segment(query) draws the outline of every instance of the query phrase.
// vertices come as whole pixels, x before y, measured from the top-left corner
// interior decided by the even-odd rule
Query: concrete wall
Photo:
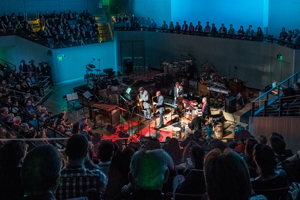
[[[299,50],[295,50],[275,44],[260,42],[209,37],[194,36],[152,32],[145,31],[143,32],[124,32],[120,31],[116,33],[117,35],[116,42],[120,43],[127,40],[145,40],[145,56],[150,60],[152,67],[160,68],[160,63],[164,61],[171,62],[185,60],[187,55],[190,54],[196,58],[198,66],[202,63],[207,62],[212,65],[222,74],[228,77],[234,77],[234,66],[237,66],[237,77],[247,82],[247,87],[259,88],[261,89],[275,81],[279,82],[291,75],[296,70],[300,68],[300,56]],[[283,57],[282,61],[277,61],[277,54],[280,53]],[[120,65],[120,59],[118,54],[118,65]],[[294,59],[296,64],[294,70]]]
[[[300,1],[298,0],[287,0],[283,1],[277,0],[270,0],[269,3],[269,32],[277,37],[279,37],[279,33],[281,32],[281,28],[284,27],[288,30],[300,29],[300,20],[299,22],[300,15],[300,11],[299,13],[300,7]]]
[[[93,63],[98,69],[99,65],[98,59],[100,59],[100,66],[101,70],[108,68],[112,68],[116,70],[115,66],[115,62],[114,43],[112,42],[108,42],[104,43],[94,44],[83,46],[75,47],[53,50],[53,56],[54,62],[52,71],[53,75],[53,81],[56,83],[60,83],[74,80],[75,79],[83,79],[86,72],[86,66],[94,58],[96,59]],[[64,55],[63,60],[58,60],[57,57],[59,55]]]
[[[3,59],[14,64],[18,67],[21,60],[25,60],[27,64],[29,60],[35,60],[36,65],[41,62],[48,62],[52,69],[53,80],[55,84],[56,83],[71,81],[75,79],[83,79],[86,72],[86,65],[94,58],[96,59],[93,63],[98,69],[99,65],[98,59],[100,59],[100,66],[102,70],[105,68],[112,68],[116,70],[115,65],[115,53],[114,42],[101,43],[82,46],[51,50],[52,56],[47,55],[49,48],[43,46],[24,39],[19,37],[13,36],[4,36],[0,38],[0,59]],[[58,60],[57,57],[59,55],[63,55],[65,56],[63,60]],[[6,43],[2,42],[6,40]]]
[[[47,62],[52,66],[53,66],[52,57],[48,56],[47,53],[49,49],[47,47],[34,43],[22,38],[14,36],[4,36],[0,37],[0,58],[5,60],[16,65],[18,69],[21,60],[25,60],[26,63],[33,59],[36,65],[41,62]]]
[[[50,13],[54,11],[52,10],[56,10],[57,13],[70,10],[74,11],[81,12],[88,9],[91,13],[98,14],[101,12],[99,8],[99,0],[53,0],[49,1],[43,0],[1,0],[0,3],[0,15],[1,17],[5,11],[9,15],[11,15],[11,13],[15,13],[24,12],[24,10],[28,13],[28,17],[33,16],[35,16],[36,11],[40,11],[43,13],[49,12]]]

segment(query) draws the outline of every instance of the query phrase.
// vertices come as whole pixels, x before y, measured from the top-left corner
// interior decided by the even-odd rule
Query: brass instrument
[[[157,98],[157,96],[153,96],[152,99],[152,103],[150,107],[150,109],[152,109],[154,114],[155,112],[156,114],[156,108],[154,104],[153,106],[154,98]]]
[[[140,94],[138,94],[136,99],[138,100],[137,106],[139,106],[142,110],[143,108],[143,102],[139,102],[140,98]]]

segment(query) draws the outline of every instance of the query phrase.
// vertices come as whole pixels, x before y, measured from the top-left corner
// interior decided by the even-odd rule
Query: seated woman
[[[216,27],[214,23],[213,22],[211,30],[211,34],[209,35],[213,36],[217,36],[218,34],[217,28]]]
[[[64,110],[63,112],[59,114],[56,122],[56,124],[57,128],[60,124],[61,125],[66,129],[70,130],[72,128],[73,124],[71,123],[67,123],[65,117],[66,119],[66,113]]]
[[[262,144],[256,144],[254,147],[253,156],[258,169],[259,176],[252,180],[251,181],[253,191],[257,194],[261,194],[267,197],[267,199],[277,199],[285,193],[288,189],[289,184],[288,183],[287,174],[282,170],[277,170],[276,168],[277,164],[275,155],[273,151],[269,146]]]
[[[204,194],[206,190],[205,187],[205,182],[203,169],[204,155],[205,155],[204,151],[201,146],[195,145],[190,149],[191,159],[195,168],[190,170],[188,174],[185,178],[181,175],[179,175],[174,178],[173,189],[174,194],[172,195],[175,195],[175,193],[188,194]]]
[[[174,26],[173,22],[170,22],[169,30],[170,28],[170,33],[174,33]]]
[[[194,35],[194,30],[195,30],[192,22],[191,21],[189,28],[189,33],[190,35]]]
[[[261,27],[258,27],[257,30],[257,36],[256,34],[257,38],[257,41],[263,41],[263,37],[262,39],[263,35],[264,37]]]
[[[36,111],[33,104],[31,99],[27,99],[26,102],[26,107],[25,107],[28,112],[33,115],[37,112]]]
[[[244,34],[245,36],[245,32],[243,26],[240,26],[240,28],[238,32],[238,36],[236,36],[236,39],[240,39],[243,38]]]

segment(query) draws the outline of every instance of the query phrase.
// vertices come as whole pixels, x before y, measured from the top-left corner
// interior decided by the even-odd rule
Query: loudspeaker
[[[106,130],[112,134],[114,134],[116,132],[116,128],[110,125],[107,125]]]
[[[227,98],[226,97],[225,104],[225,112],[230,113],[232,113],[236,111],[236,101],[235,97],[231,96]]]

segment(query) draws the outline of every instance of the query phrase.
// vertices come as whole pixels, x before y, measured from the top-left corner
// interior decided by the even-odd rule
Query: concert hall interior
[[[256,199],[281,200],[300,199],[300,136],[299,132],[300,108],[300,0],[254,0],[250,1],[224,0],[205,1],[201,0],[67,0],[0,0],[0,200],[12,200],[117,199],[229,200]]]

